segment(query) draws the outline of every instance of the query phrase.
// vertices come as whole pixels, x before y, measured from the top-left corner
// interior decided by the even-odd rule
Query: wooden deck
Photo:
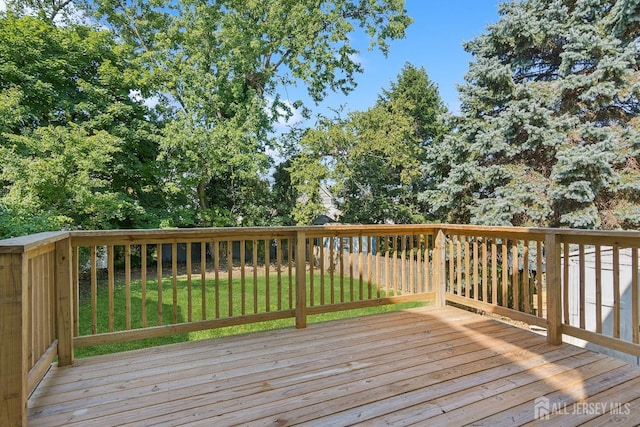
[[[418,309],[354,319],[309,325],[308,329],[290,329],[173,345],[76,361],[73,367],[51,369],[29,400],[29,425],[97,425],[150,425],[263,426],[301,424],[323,426],[402,424],[407,425],[519,425],[529,423],[559,425],[636,425],[640,420],[640,368],[609,357],[568,345],[550,346],[542,336],[451,307]],[[551,414],[548,421],[534,420],[534,399],[546,396]]]

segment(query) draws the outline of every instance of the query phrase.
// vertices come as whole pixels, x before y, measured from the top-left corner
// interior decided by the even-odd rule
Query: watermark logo
[[[549,399],[543,396],[535,399],[534,404],[534,420],[549,420],[550,406],[549,407],[550,402]]]
[[[572,404],[568,404],[564,402],[553,402],[545,396],[541,396],[534,400],[534,420],[549,420],[550,415],[578,415],[597,416],[606,414],[617,415],[629,415],[631,411],[630,403],[606,402],[576,402]]]

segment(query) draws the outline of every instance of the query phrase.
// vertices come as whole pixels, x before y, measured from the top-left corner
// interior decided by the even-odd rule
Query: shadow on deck
[[[310,325],[307,329],[288,329],[167,346],[78,360],[73,367],[52,368],[29,399],[29,425],[216,425],[270,426],[299,424],[325,426],[400,424],[405,425],[520,425],[533,422],[555,425],[606,424],[635,425],[640,417],[640,368],[606,356],[566,344],[550,346],[542,336],[494,320],[451,307],[418,309]],[[536,406],[541,416],[549,411],[549,420],[536,420]]]

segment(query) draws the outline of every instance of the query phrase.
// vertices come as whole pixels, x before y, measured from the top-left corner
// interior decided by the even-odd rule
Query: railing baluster
[[[265,311],[271,311],[271,251],[271,241],[266,239],[264,241],[264,280],[265,292],[264,296],[265,302]]]
[[[239,241],[240,251],[239,255],[240,257],[240,282],[241,304],[241,315],[246,315],[246,287],[245,266],[246,246],[246,242],[244,239]]]
[[[385,236],[385,296],[389,296],[391,285],[391,236]]]
[[[399,284],[399,275],[401,281],[400,270],[398,263],[398,259],[401,254],[401,247],[399,247],[399,240],[400,236],[394,234],[393,239],[393,288],[394,296],[398,295],[398,291],[402,285],[400,280]]]
[[[228,293],[228,304],[227,317],[233,317],[233,240],[227,240],[227,259]],[[267,310],[269,306],[268,295],[268,284],[267,287]],[[266,250],[268,255],[268,247]],[[268,278],[268,272],[267,274],[267,280]]]
[[[595,249],[595,266],[596,270],[595,279],[596,292],[595,290],[596,314],[595,316],[596,320],[596,333],[602,333],[602,261],[601,246],[596,244]]]
[[[536,245],[536,260],[537,264],[536,277],[537,307],[538,313],[538,317],[544,317],[545,313],[543,297],[543,261],[542,242],[538,241]]]
[[[130,331],[131,327],[131,245],[125,245],[124,258],[125,256],[125,329]]]
[[[40,301],[42,297],[41,293],[38,291],[41,280],[42,269],[39,264],[41,260],[38,258],[31,258],[28,260],[29,294],[28,299],[31,303],[29,314],[30,327],[28,329],[31,335],[29,339],[29,350],[27,354],[29,355],[29,365],[34,364],[33,355],[37,351],[38,339],[38,333],[40,332],[39,317],[42,312],[40,305]]]
[[[206,274],[207,270],[206,259],[206,242],[202,241],[200,245],[201,249],[200,269],[201,271],[201,316],[202,320],[207,320],[207,303],[206,280]]]
[[[79,336],[79,319],[80,297],[79,261],[79,257],[80,251],[78,246],[72,248],[73,255],[72,258],[72,274],[73,304],[73,337]]]
[[[254,314],[258,312],[259,308],[258,303],[258,241],[254,239],[252,243],[253,252],[252,250],[253,260],[253,298]]]
[[[482,297],[482,302],[488,302],[488,255],[487,238],[482,236]]]
[[[349,257],[349,301],[351,302],[355,300],[354,293],[354,248],[353,250],[354,242],[353,237],[349,236],[349,254],[348,252]]]
[[[613,247],[613,313],[613,335],[616,339],[620,337],[620,322],[621,318],[620,307],[620,259],[619,248],[616,244]]]
[[[449,237],[449,290],[452,294],[456,292],[456,288],[455,271],[454,265],[455,261],[454,248],[454,243],[455,245],[454,238],[455,237],[452,233]]]
[[[363,254],[362,237],[360,234],[358,237],[358,276],[359,284],[358,282],[359,288],[359,299],[362,300],[364,299],[363,266]]]
[[[529,263],[529,247],[530,243],[529,240],[525,240],[523,248],[523,273],[522,277],[523,287],[523,296],[524,304],[523,308],[525,313],[531,314],[531,310],[530,297],[531,297]]]
[[[382,272],[382,266],[381,253],[383,253],[384,243],[384,236],[377,236],[376,247],[375,269],[376,285],[376,294],[379,299],[381,295],[381,287],[383,279]],[[332,286],[333,289],[333,283]]]
[[[309,295],[309,299],[308,303],[311,307],[315,305],[315,286],[314,273],[315,261],[314,263],[315,255],[315,238],[309,238]]]
[[[91,289],[90,293],[91,303],[91,334],[97,334],[97,250],[96,246],[91,246],[90,253],[90,279],[91,283],[90,285]]]
[[[631,248],[632,276],[632,281],[631,285],[632,289],[631,293],[632,295],[632,308],[631,306],[632,314],[632,341],[635,343],[639,343],[640,328],[639,313],[640,296],[639,283],[638,256],[638,247]]]
[[[414,236],[415,254],[415,293],[425,292],[423,285],[423,275],[422,252],[422,241],[423,236],[419,234]]]
[[[502,239],[501,245],[502,251],[502,263],[501,261],[502,269],[502,307],[509,307],[508,298],[509,267],[508,258],[508,239]]]
[[[512,244],[512,260],[511,264],[512,274],[512,298],[513,296],[512,307],[513,309],[519,311],[520,309],[519,299],[520,295],[519,288],[519,276],[518,272],[519,268],[519,260],[518,241],[513,239]]]
[[[340,269],[339,267],[340,289],[340,302],[344,302],[344,294],[345,290],[344,283],[344,253],[343,242],[342,237],[339,237],[338,252],[339,250],[339,261]]]
[[[335,271],[336,267],[335,262],[335,254],[334,247],[335,237],[332,235],[327,236],[329,248],[329,284],[330,290],[329,299],[331,304],[335,303]]]
[[[192,288],[192,247],[193,243],[189,242],[186,245],[186,266],[187,282],[187,286],[188,322],[192,322],[193,307]]]
[[[147,293],[147,244],[142,242],[141,247],[141,320],[142,328],[147,328],[147,309],[146,304],[147,296],[146,291]]]
[[[569,299],[569,268],[570,246],[568,242],[563,243],[563,260],[562,287],[562,295],[563,317],[563,324],[570,324]]]
[[[498,296],[498,266],[497,257],[498,253],[497,244],[497,239],[494,237],[491,242],[491,249],[492,271],[492,290],[491,303],[495,305],[499,305]]]
[[[163,259],[163,247],[161,243],[157,243],[157,261],[156,265],[157,273],[156,271],[157,277],[157,325],[159,326],[163,325],[163,285],[162,281],[163,277]]]
[[[462,283],[463,278],[462,273],[463,275],[462,268],[462,249],[461,236],[457,235],[456,238],[456,285],[457,295],[463,296]]]
[[[293,263],[294,261],[293,254],[294,238],[288,238],[287,243],[288,271],[289,283],[288,281],[289,286],[288,290],[289,292],[288,297],[289,295],[289,303],[288,308],[294,308],[293,299],[293,291],[294,287],[293,278]]]
[[[464,239],[464,278],[465,288],[464,292],[465,296],[470,299],[472,298],[471,282],[472,277],[471,264],[471,247],[470,242],[471,236],[466,236],[465,234]]]
[[[374,240],[374,236],[367,236],[367,248],[368,252],[367,255],[367,279],[368,299],[372,299],[372,295],[373,267],[373,253],[372,255]]]
[[[579,248],[579,324],[581,329],[585,329],[585,297],[586,299],[585,290],[585,252],[584,245],[580,243]]]
[[[172,323],[175,324],[177,323],[178,290],[177,285],[177,242],[173,242],[171,247],[172,279]]]
[[[114,332],[114,314],[115,310],[114,297],[114,247],[111,245],[109,245],[107,250],[108,272],[108,312],[109,310],[108,319],[109,325],[108,323],[109,332]]]
[[[214,260],[214,316],[216,319],[220,318],[220,280],[219,276],[220,266],[220,249],[218,240],[213,240],[213,251],[212,256]]]
[[[319,259],[320,281],[320,304],[323,305],[325,304],[326,292],[325,285],[326,287],[325,278],[326,271],[325,260],[325,253],[324,236],[319,238]]]
[[[478,240],[478,236],[473,236],[473,295],[473,299],[477,301],[480,299],[479,296],[480,289],[479,288],[479,253]]]
[[[277,239],[276,255],[277,281],[277,309],[282,311],[282,276],[281,272],[282,266],[282,239]]]
[[[431,292],[435,291],[435,287],[433,286],[433,282],[431,278],[431,270],[430,265],[431,261],[430,254],[430,234],[424,234],[423,253],[423,274],[420,275],[423,276],[423,292]]]
[[[407,292],[407,266],[407,236],[403,234],[400,237],[401,241],[400,248],[401,246],[400,259],[400,281],[399,285],[402,292]]]

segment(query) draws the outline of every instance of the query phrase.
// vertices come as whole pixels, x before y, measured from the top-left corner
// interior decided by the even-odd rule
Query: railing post
[[[297,329],[306,328],[306,247],[306,237],[304,231],[296,231],[296,254],[295,258],[296,276],[296,305],[295,309],[296,317],[295,323]]]
[[[441,229],[438,229],[434,244],[433,255],[433,279],[435,295],[435,305],[442,308],[446,303],[445,295],[446,291],[446,237],[444,233]]]
[[[546,279],[547,332],[547,342],[554,345],[558,345],[562,343],[562,320],[561,303],[562,299],[561,284],[561,256],[560,243],[557,234],[548,232],[545,236]]]
[[[28,299],[28,262],[24,253],[0,253],[0,401],[0,420],[2,425],[15,426],[27,426],[27,407],[28,347],[28,331],[27,327],[29,319],[26,306]]]
[[[56,260],[56,322],[58,345],[58,366],[67,366],[72,364],[74,359],[73,350],[73,290],[72,267],[72,252],[70,237],[57,242],[55,254]]]

